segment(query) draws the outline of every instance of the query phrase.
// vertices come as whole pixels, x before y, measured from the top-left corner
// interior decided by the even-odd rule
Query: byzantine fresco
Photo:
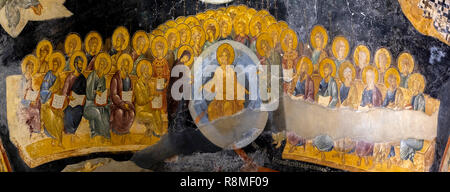
[[[276,20],[267,10],[255,10],[244,5],[224,7],[166,21],[151,31],[137,30],[132,35],[126,27],[120,26],[113,31],[112,36],[105,39],[96,30],[86,34],[84,39],[77,33],[68,33],[61,51],[53,46],[58,43],[44,39],[37,44],[35,51],[22,59],[22,74],[7,77],[8,122],[11,140],[19,149],[21,156],[29,166],[34,167],[54,160],[97,152],[136,151],[158,142],[174,124],[194,123],[211,142],[224,149],[236,149],[244,147],[256,139],[263,131],[274,103],[282,99],[286,125],[286,132],[274,133],[276,147],[283,147],[283,158],[309,162],[352,171],[427,171],[433,159],[439,101],[423,93],[427,81],[417,68],[415,60],[406,47],[402,53],[394,56],[387,47],[379,47],[373,50],[364,44],[353,45],[348,38],[342,35],[331,37],[325,28],[319,24],[310,29],[309,39],[300,39],[298,33],[289,27],[288,23]],[[194,122],[175,119],[171,125],[172,114],[186,112],[190,113]],[[173,99],[174,92],[184,93],[183,97]]]

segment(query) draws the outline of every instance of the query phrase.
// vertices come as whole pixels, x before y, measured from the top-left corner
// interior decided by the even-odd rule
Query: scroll
[[[72,91],[70,95],[71,96],[75,99],[73,101],[72,99],[69,103],[69,104],[71,107],[75,107],[79,105],[82,106],[85,104],[85,95],[79,95]]]
[[[165,80],[164,78],[158,78],[156,83],[156,87],[158,91],[160,91],[164,90]]]
[[[157,109],[161,108],[162,106],[162,97],[163,96],[159,95],[158,96],[153,98],[152,103],[152,108]]]
[[[328,97],[322,96],[319,95],[318,102],[319,104],[326,107],[328,106],[330,102],[331,96],[326,96]]]
[[[104,92],[102,92],[101,96],[97,94],[95,98],[94,103],[98,106],[105,106],[107,105],[108,93],[106,89]]]
[[[29,89],[25,94],[24,99],[30,101],[36,101],[38,99],[39,93],[38,91],[33,91]]]
[[[52,98],[51,107],[55,109],[62,109],[64,107],[64,103],[66,98],[66,96],[62,95],[53,94]]]
[[[128,102],[130,102],[131,104],[132,100],[133,92],[131,91],[122,91],[122,100]]]

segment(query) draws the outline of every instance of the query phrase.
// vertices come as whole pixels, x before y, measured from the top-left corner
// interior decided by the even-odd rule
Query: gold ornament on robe
[[[149,47],[150,41],[149,41],[147,33],[145,31],[139,30],[140,31],[136,31],[132,38],[132,44],[133,50],[138,54],[136,55],[141,55],[145,53]],[[143,41],[145,42],[142,42]]]
[[[102,50],[103,42],[101,35],[98,32],[94,31],[90,31],[86,36],[84,42],[85,49],[87,53],[88,53],[92,56],[94,56],[96,55]],[[92,44],[90,43],[95,43],[95,46],[93,47],[92,48],[96,48],[93,50],[91,50],[91,46]],[[96,40],[96,44],[95,42]]]
[[[175,28],[169,28],[166,32],[164,36],[168,42],[169,51],[170,50],[174,50],[180,46],[180,36],[178,30]]]
[[[310,41],[311,45],[314,49],[318,49],[321,50],[325,48],[328,42],[328,36],[327,31],[323,26],[319,25],[315,25],[312,29],[310,33]],[[319,40],[322,42],[317,42],[317,40]]]
[[[66,54],[66,55],[70,57],[74,52],[79,51],[82,49],[82,44],[81,37],[76,33],[72,33],[74,32],[70,33],[66,36],[64,46],[64,50]],[[75,46],[75,47],[72,46],[76,45]]]
[[[176,27],[179,32],[180,36],[180,43],[181,45],[188,44],[191,40],[192,32],[191,34],[191,29],[187,24],[181,23],[182,24],[178,24],[177,27]]]
[[[358,45],[355,49],[354,51],[353,58],[354,61],[356,66],[363,67],[365,66],[360,66],[359,55],[359,54],[361,51],[365,53],[366,57],[366,62],[365,60],[366,65],[369,65],[371,57],[370,51],[368,47],[364,45]]]
[[[216,58],[220,66],[216,70],[212,79],[202,86],[203,88],[210,92],[216,92],[216,96],[213,101],[209,104],[207,109],[209,122],[219,118],[226,116],[230,116],[244,109],[245,95],[239,95],[239,93],[243,94],[243,93],[247,92],[244,86],[240,85],[237,81],[237,76],[234,70],[230,66],[234,63],[235,53],[233,48],[229,43],[224,43],[218,47],[216,54]],[[232,78],[234,87],[226,86],[227,78]]]
[[[115,29],[112,36],[112,43],[114,48],[118,51],[122,51],[126,49],[128,47],[130,39],[130,35],[128,31],[125,27],[121,26]],[[119,37],[120,37],[124,40],[123,41],[120,47],[117,46],[118,42],[117,42]]]
[[[408,52],[404,52],[400,54],[397,59],[397,63],[400,74],[401,73],[405,70],[407,71],[407,74],[411,74],[413,72],[414,66],[415,65],[413,56],[409,53]],[[406,68],[404,65],[403,60],[407,60],[408,64],[409,62],[409,67]]]
[[[191,46],[187,45],[184,45],[180,47],[177,53],[177,59],[180,60],[182,55],[185,51],[188,51],[190,54],[191,55],[188,61],[183,64],[189,67],[191,66],[194,61],[194,56],[193,58],[194,52],[194,51]]]
[[[353,64],[348,61],[344,61],[340,66],[338,72],[341,83],[340,87],[345,86],[346,86],[350,87],[347,98],[343,101],[338,102],[343,104],[340,105],[350,107],[354,109],[357,109],[360,103],[362,95],[363,87],[364,86],[360,83],[355,81],[356,75],[356,71],[353,65]],[[346,79],[344,73],[346,69],[350,69],[351,71],[351,77],[350,82],[346,82]]]
[[[348,57],[349,51],[349,43],[347,39],[343,36],[338,36],[336,37],[335,37],[332,43],[332,52],[334,57],[341,61]],[[342,47],[343,47],[344,51],[345,52],[341,55],[339,51],[341,51]],[[341,49],[339,49],[340,47]]]

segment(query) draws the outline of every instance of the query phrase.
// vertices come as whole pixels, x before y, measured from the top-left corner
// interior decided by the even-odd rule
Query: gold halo
[[[400,76],[398,71],[396,71],[398,70],[394,68],[390,68],[385,72],[384,77],[384,83],[386,87],[386,88],[390,88],[390,83],[389,85],[388,79],[391,74],[395,76],[396,78],[397,85],[401,84],[400,83]]]
[[[37,57],[31,54],[26,55],[24,58],[23,58],[21,66],[22,72],[22,74],[25,74],[26,68],[26,62],[27,64],[30,60],[33,65],[33,70],[31,74],[33,75],[36,74],[39,68],[39,63]]]
[[[253,16],[251,20],[250,19],[250,23],[249,27],[251,36],[255,37],[259,35],[260,34],[255,34],[257,33],[256,30],[256,26],[259,22],[261,26],[261,29],[259,33],[262,33],[266,28],[266,23],[263,18],[264,17],[258,16]]]
[[[203,26],[204,32],[205,30],[205,34],[206,36],[207,27],[211,25],[214,25],[215,29],[214,40],[217,40],[220,34],[218,22],[215,19],[211,18],[209,19],[208,19],[204,22]]]
[[[164,32],[169,28],[168,26],[164,24],[160,24],[156,29],[158,29]]]
[[[289,26],[287,23],[288,22],[283,21],[278,21],[277,23],[279,26],[280,30],[283,30],[290,27]]]
[[[167,54],[168,50],[168,43],[164,36],[156,36],[153,40],[151,46],[151,51],[153,55],[153,56],[157,57],[156,46],[157,43],[159,42],[163,43],[164,46],[163,51],[163,55],[157,59],[161,59],[162,58]]]
[[[40,53],[40,49],[44,46],[48,46],[49,48],[49,52],[47,56],[48,59],[51,55],[53,51],[53,47],[52,43],[48,40],[44,39],[45,40],[41,40],[38,44],[36,48],[36,54],[39,59],[41,55]]]
[[[139,61],[136,68],[136,72],[138,77],[141,77],[142,73],[141,71],[142,69],[142,65],[147,65],[148,67],[148,71],[150,76],[152,76],[152,71],[153,73],[152,68],[151,61],[147,59],[143,59]]]
[[[80,38],[79,34],[75,33],[71,32],[73,33],[70,33],[66,36],[64,46],[64,50],[67,55],[70,56],[68,53],[69,51],[69,43],[71,40],[75,40],[76,42],[75,52],[78,51],[80,51],[82,47],[81,36]]]
[[[316,40],[315,42],[315,37],[317,34],[321,34],[323,38],[323,42],[321,47],[320,48],[320,49],[324,49],[326,46],[328,42],[328,36],[327,31],[323,26],[319,25],[315,25],[312,29],[310,35],[310,42],[312,47],[316,49],[318,48],[317,45]]]
[[[235,15],[236,17],[239,11],[237,7],[233,5],[229,6],[228,6],[226,10],[226,12],[230,17],[234,19]]]
[[[362,51],[366,53],[366,62],[368,66],[370,63],[371,56],[369,48],[367,46],[360,44],[362,45],[358,45],[355,49],[353,55],[353,59],[355,63],[356,66],[360,66],[359,63],[359,52]]]
[[[71,56],[69,61],[70,71],[74,71],[75,69],[74,63],[76,58],[79,57],[81,57],[83,61],[82,68],[82,72],[84,71],[87,66],[87,59],[86,54],[82,51],[78,51],[76,52]]]
[[[132,38],[132,46],[134,51],[139,55],[140,55],[146,52],[149,47],[150,41],[148,37],[146,32],[142,30],[139,30],[135,32]],[[143,51],[142,49],[142,53],[138,53],[137,46],[137,40],[139,37],[143,37],[145,41]]]
[[[197,13],[195,16],[195,17],[199,22],[199,26],[204,21],[206,16],[205,15],[203,12],[199,12],[201,13]]]
[[[265,9],[262,9],[256,12],[258,13],[255,14],[265,16],[266,15],[270,15],[270,12]]]
[[[419,73],[415,73],[413,74],[409,77],[407,81],[408,85],[408,89],[412,89],[413,88],[413,84],[411,84],[415,81],[413,80],[418,80],[420,84],[419,88],[419,92],[421,93],[423,92],[425,88],[426,81],[424,77],[424,76]]]
[[[110,72],[111,68],[111,58],[109,54],[104,52],[100,53],[97,56],[94,64],[95,70],[98,70],[99,68],[100,60],[103,58],[105,58],[107,62],[107,67],[108,68],[104,69],[103,74],[106,74]]]
[[[375,53],[374,57],[374,61],[377,68],[380,69],[379,60],[378,61],[378,56],[383,53],[386,55],[387,59],[385,67],[385,70],[389,68],[391,64],[391,58],[392,60],[391,54],[388,49],[384,48],[379,48]]]
[[[165,25],[169,27],[169,28],[173,28],[176,27],[177,23],[173,20],[169,20],[167,21],[166,21]]]
[[[65,62],[66,63],[64,54],[58,51],[54,51],[56,52],[53,52],[49,60],[48,66],[49,64],[49,69],[53,71],[53,59],[58,58],[60,59],[61,63],[59,67],[56,71],[56,73],[58,73],[62,72],[65,66]]]
[[[216,11],[212,9],[210,9],[204,12],[206,16],[206,19],[213,18],[215,17],[216,13]]]
[[[266,26],[270,26],[272,24],[277,23],[277,20],[271,15],[267,15],[263,17],[264,22],[265,20]]]
[[[216,54],[216,58],[219,64],[219,65],[223,65],[220,62],[219,57],[222,52],[226,49],[229,51],[230,55],[228,59],[229,59],[228,63],[231,65],[233,63],[235,56],[235,52],[233,48],[230,44],[226,43],[224,43],[220,45],[217,49]]]
[[[151,32],[151,34],[153,34],[155,36],[159,36],[159,35],[163,36],[164,34],[164,32],[163,31],[159,29],[156,29]]]
[[[225,38],[226,37],[230,35],[233,27],[231,21],[232,21],[231,17],[225,14],[219,17],[218,23],[220,28],[223,26],[220,24],[224,22],[228,24],[227,25],[226,34],[220,34],[221,36]]]
[[[249,8],[246,12],[247,18],[249,20],[251,20],[254,15],[256,15],[257,11],[253,8]]]
[[[200,38],[200,42],[197,42],[201,46],[203,46],[206,40],[206,35],[202,27],[200,26],[194,26],[191,30],[193,35],[194,34],[197,32],[199,32],[201,36]],[[194,42],[192,39],[190,42],[190,46],[194,46],[196,42]]]
[[[288,47],[285,42],[285,37],[286,39],[287,35],[291,35],[291,36],[293,39],[293,45],[292,49],[296,49],[298,44],[298,39],[296,34],[295,31],[289,28],[288,29],[284,29],[281,33],[280,38],[281,36],[280,42],[281,40],[281,46],[283,51],[286,52],[288,48]]]
[[[308,69],[307,74],[310,75],[311,75],[313,71],[313,67],[312,62],[307,56],[302,56],[298,61],[296,67],[297,74],[299,72],[303,64],[306,63],[308,65]]]
[[[238,4],[236,8],[241,12],[243,12],[247,11],[248,7],[246,5],[242,4],[239,5]]]
[[[267,29],[267,32],[271,38],[273,42],[274,45],[278,43],[280,40],[280,36],[281,30],[278,24],[276,23],[271,24]],[[276,35],[278,38],[276,40],[271,37],[273,37],[272,34],[273,34],[276,33]]]
[[[332,71],[331,76],[334,77],[335,77],[336,73],[336,67],[335,63],[332,59],[328,58],[326,58],[322,60],[319,65],[319,71],[322,78],[324,78],[324,73],[323,68],[325,65],[326,64],[331,64],[332,68]]]
[[[117,61],[117,70],[120,70],[121,68],[121,66],[123,62],[123,60],[127,60],[129,61],[129,65],[127,71],[128,69],[128,73],[132,73],[131,72],[133,69],[133,60],[131,56],[132,55],[126,54],[128,53],[124,53],[120,55]]]
[[[345,81],[344,72],[344,71],[346,68],[350,68],[352,72],[352,80],[354,80],[356,76],[356,71],[353,65],[353,64],[348,61],[345,61],[340,65],[338,73],[339,75],[339,77],[342,83],[343,82]]]
[[[196,25],[200,25],[200,23],[199,19],[195,16],[191,16],[193,15],[189,16],[185,19],[184,23],[190,27],[192,28],[192,27]]]
[[[177,24],[180,24],[184,22],[186,17],[184,16],[180,16],[176,18],[175,21]]]
[[[103,41],[101,36],[98,32],[94,31],[90,31],[86,36],[84,40],[84,45],[86,52],[90,54],[91,52],[88,43],[90,39],[95,38],[98,40],[98,44],[96,51],[95,49],[93,55],[97,55],[101,50],[103,46]]]
[[[246,36],[247,35],[249,34],[249,30],[247,17],[244,17],[244,15],[239,15],[234,18],[233,27],[236,33],[237,25],[242,22],[244,27],[243,32]],[[236,35],[238,35],[237,33]]]
[[[187,24],[181,23],[182,24],[178,24],[177,27],[176,27],[180,34],[180,39],[181,41],[181,34],[184,30],[187,34],[187,37],[186,42],[181,42],[180,40],[181,45],[182,44],[186,44],[190,42],[191,40],[191,38],[192,34],[191,29]]]
[[[115,48],[117,46],[115,46],[117,42],[116,41],[118,35],[121,34],[124,36],[124,40],[125,40],[122,46],[118,49],[121,49],[116,51],[121,51],[125,50],[128,46],[129,45],[130,35],[128,31],[125,27],[121,26],[120,26],[116,28],[113,33],[112,40],[113,47]]]
[[[339,60],[343,60],[348,57],[349,51],[349,43],[345,36],[338,36],[336,37],[335,37],[332,43],[332,52],[335,58],[337,58]],[[345,51],[344,55],[346,55],[342,58],[338,58],[337,46],[339,42],[343,42],[345,46]]]
[[[256,49],[259,55],[264,57],[266,54],[262,48],[262,41],[266,41],[271,49],[274,47],[273,42],[270,36],[267,32],[263,32],[265,33],[260,33],[260,34],[257,39],[256,44]]]
[[[183,64],[189,67],[193,63],[194,59],[194,52],[191,46],[187,45],[184,45],[180,47],[177,53],[177,59],[180,60],[182,55],[184,51],[188,51],[190,54],[190,58],[188,62]]]
[[[367,85],[366,79],[366,75],[367,71],[371,70],[373,71],[375,75],[374,82],[378,82],[379,76],[379,74],[377,68],[371,65],[369,65],[365,67],[364,68],[362,72],[362,79],[365,85],[366,83]]]
[[[399,70],[399,72],[402,72],[403,71],[403,67],[404,67],[402,63],[401,65],[401,60],[404,59],[408,59],[411,67],[408,70],[408,74],[411,74],[414,68],[415,64],[415,62],[413,56],[408,52],[404,52],[400,54],[397,59],[397,63]]]
[[[173,50],[174,50],[180,46],[180,35],[177,29],[175,28],[169,28],[166,32],[164,36],[165,36],[166,40],[168,40],[170,35],[171,34],[175,34],[175,45],[173,45]],[[172,48],[170,47],[168,48],[172,50]]]

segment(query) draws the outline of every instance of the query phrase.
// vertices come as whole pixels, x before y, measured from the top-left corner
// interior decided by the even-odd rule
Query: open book
[[[152,108],[158,109],[162,107],[162,97],[163,96],[159,95],[158,96],[153,98],[152,103]]]
[[[130,102],[131,104],[132,100],[133,92],[131,91],[122,91],[122,100],[128,102]]]
[[[25,94],[24,99],[30,101],[36,101],[39,95],[39,92],[37,91],[33,91],[29,89]]]
[[[326,107],[329,105],[331,98],[331,96],[325,96],[327,97],[323,96],[320,96],[319,94],[318,103],[319,104]]]
[[[67,97],[63,95],[53,94],[52,102],[51,103],[51,107],[55,109],[62,109],[64,107],[64,103],[66,98]]]
[[[108,101],[108,91],[107,89],[103,92],[102,93],[100,97],[100,95],[96,95],[94,102],[97,106],[106,106]]]
[[[165,79],[163,78],[158,78],[156,84],[156,88],[158,91],[162,91],[163,90],[165,86],[164,87],[165,83]]]
[[[79,105],[82,106],[84,105],[85,101],[85,95],[79,95],[72,91],[71,94],[71,95],[74,99],[69,102],[69,104],[71,107],[75,107]]]

